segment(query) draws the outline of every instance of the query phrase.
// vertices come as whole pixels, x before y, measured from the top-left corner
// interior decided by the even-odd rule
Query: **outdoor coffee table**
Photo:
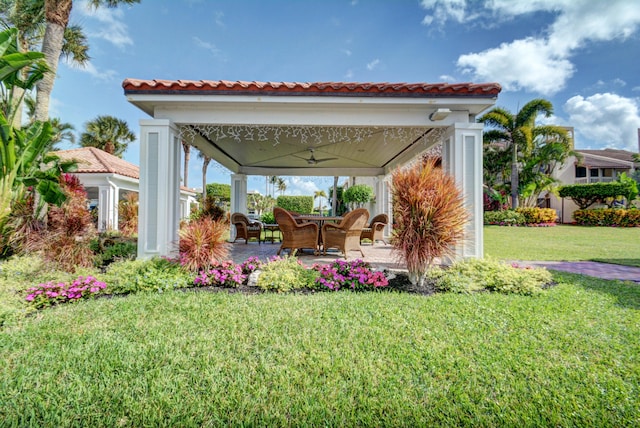
[[[274,233],[275,231],[279,231],[279,227],[278,224],[263,224],[263,228],[265,232],[264,243],[268,240],[272,243],[274,243],[277,238],[281,243],[281,239],[275,237]],[[270,234],[266,233],[270,231]]]

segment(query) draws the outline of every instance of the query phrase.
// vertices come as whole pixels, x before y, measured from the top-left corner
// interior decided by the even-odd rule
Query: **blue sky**
[[[79,135],[85,123],[99,115],[112,115],[125,120],[137,135],[139,120],[149,117],[126,102],[121,85],[124,78],[209,80],[401,82],[499,82],[503,88],[496,105],[515,111],[533,98],[546,98],[554,104],[555,116],[546,122],[575,127],[576,148],[617,148],[638,152],[638,130],[640,123],[640,2],[633,0],[367,0],[143,0],[140,4],[112,9],[88,10],[83,1],[75,0],[70,23],[82,25],[89,37],[91,61],[84,69],[61,62],[52,98],[51,115],[74,125]],[[308,194],[329,188],[332,179],[289,178],[287,194]],[[192,156],[188,186],[201,187],[201,162]],[[211,165],[206,181],[229,183],[228,171]],[[139,142],[134,142],[124,156],[126,160],[139,164]],[[249,189],[264,192],[264,178],[254,177],[249,180]]]

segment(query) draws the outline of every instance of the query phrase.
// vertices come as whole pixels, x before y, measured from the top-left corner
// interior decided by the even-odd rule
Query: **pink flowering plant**
[[[388,286],[388,281],[383,272],[377,271],[372,271],[369,264],[359,259],[351,261],[337,260],[331,264],[319,265],[314,265],[314,269],[318,271],[320,275],[316,279],[316,284],[322,288],[334,291],[342,289],[361,290],[370,290]]]
[[[84,277],[80,276],[71,283],[57,282],[52,281],[35,286],[27,289],[27,295],[25,299],[30,305],[38,309],[62,303],[73,302],[92,297],[98,294],[106,288],[106,284],[92,276]]]
[[[233,288],[237,288],[245,282],[249,274],[254,271],[260,266],[260,262],[257,257],[251,257],[241,264],[235,264],[230,261],[221,262],[209,268],[201,270],[194,280],[195,286],[215,286]]]

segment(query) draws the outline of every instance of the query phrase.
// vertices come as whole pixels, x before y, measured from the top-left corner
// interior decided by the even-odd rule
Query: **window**
[[[590,177],[599,177],[599,169],[590,169]]]
[[[575,177],[578,178],[584,178],[587,176],[586,172],[586,168],[581,166],[576,166],[575,171]]]

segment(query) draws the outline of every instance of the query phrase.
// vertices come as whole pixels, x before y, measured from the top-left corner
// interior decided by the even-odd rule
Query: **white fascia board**
[[[306,168],[275,168],[253,167],[241,167],[239,172],[240,174],[270,176],[274,175],[279,176],[375,176],[384,175],[384,168],[324,168],[320,167]]]

